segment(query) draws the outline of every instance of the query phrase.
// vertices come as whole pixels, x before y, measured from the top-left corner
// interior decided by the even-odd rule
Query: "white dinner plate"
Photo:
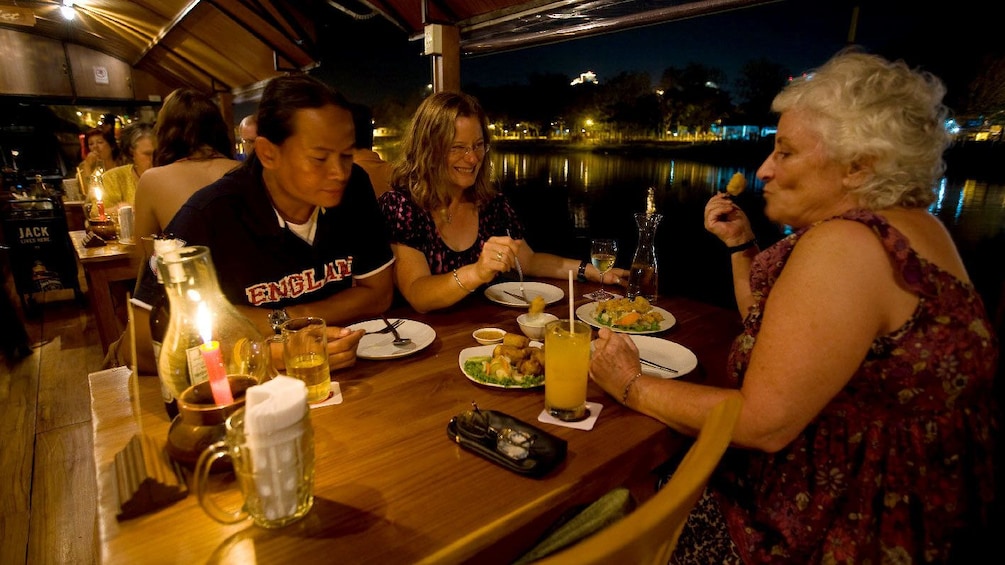
[[[580,306],[576,311],[576,314],[579,319],[596,328],[601,328],[606,327],[616,332],[630,334],[652,334],[666,331],[676,324],[676,319],[670,312],[658,307],[653,306],[653,309],[661,314],[663,318],[658,329],[643,331],[636,331],[606,326],[597,321],[594,313],[598,303],[592,302]]]
[[[429,346],[435,340],[436,332],[431,327],[421,322],[406,319],[397,329],[399,335],[404,338],[410,338],[413,342],[406,346],[401,347],[393,345],[394,336],[390,333],[364,335],[358,344],[357,353],[357,358],[378,360],[399,358],[413,354]],[[351,330],[363,329],[368,332],[378,331],[387,327],[382,319],[373,319],[347,326]],[[391,323],[397,322],[397,318],[388,318]]]
[[[520,299],[505,293],[507,291],[520,296],[520,282],[504,282],[492,285],[484,291],[484,295],[493,302],[507,306],[526,308],[530,304]],[[524,290],[528,300],[532,300],[537,296],[542,296],[548,305],[562,300],[565,295],[562,289],[551,284],[536,282],[524,282]]]
[[[675,378],[691,372],[697,367],[697,358],[691,350],[675,342],[659,338],[641,335],[632,335],[631,338],[639,350],[640,357],[664,367],[675,369],[676,373],[651,366],[643,363],[641,367],[644,374],[665,378]]]
[[[460,352],[458,359],[458,363],[462,373],[470,380],[477,384],[490,387],[508,389],[526,389],[537,388],[543,386],[543,381],[539,384],[531,386],[505,385],[480,380],[466,371],[464,367],[466,361],[473,357],[490,357],[497,344],[471,347],[465,349]],[[531,341],[529,346],[536,347],[542,347],[542,343],[538,341]]]

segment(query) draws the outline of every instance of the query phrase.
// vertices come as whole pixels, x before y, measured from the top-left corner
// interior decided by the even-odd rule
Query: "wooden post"
[[[430,56],[432,68],[433,92],[452,91],[460,91],[460,62],[459,31],[456,26],[437,24],[426,24],[425,29],[425,54]]]

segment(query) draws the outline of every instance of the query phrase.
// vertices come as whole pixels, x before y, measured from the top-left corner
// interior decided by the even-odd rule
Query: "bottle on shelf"
[[[633,299],[637,296],[645,297],[650,303],[655,303],[658,297],[658,262],[655,248],[656,232],[663,215],[656,213],[654,187],[649,187],[647,195],[646,212],[635,213],[635,217],[639,231],[638,244],[632,261],[626,293],[627,297]]]

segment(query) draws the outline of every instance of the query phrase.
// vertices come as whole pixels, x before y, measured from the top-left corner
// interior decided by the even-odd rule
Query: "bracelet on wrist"
[[[578,273],[577,280],[582,283],[588,282],[586,274],[586,269],[590,262],[586,260],[582,260],[580,264],[578,269]]]
[[[739,245],[727,247],[727,253],[732,254],[744,251],[748,249],[757,245],[756,238],[753,238]]]
[[[461,281],[458,274],[458,269],[454,269],[452,273],[454,279],[456,284],[463,290],[469,294],[474,292],[474,290],[468,289]]]
[[[628,407],[628,398],[630,391],[637,379],[638,379],[642,376],[642,372],[638,371],[632,378],[628,380],[623,389],[623,393],[622,395],[621,402],[624,406]]]

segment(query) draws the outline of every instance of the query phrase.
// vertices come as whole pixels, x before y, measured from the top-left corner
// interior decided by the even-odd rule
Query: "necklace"
[[[449,209],[448,208],[444,208],[440,210],[440,211],[446,224],[448,224],[448,225],[452,223],[452,215]]]

